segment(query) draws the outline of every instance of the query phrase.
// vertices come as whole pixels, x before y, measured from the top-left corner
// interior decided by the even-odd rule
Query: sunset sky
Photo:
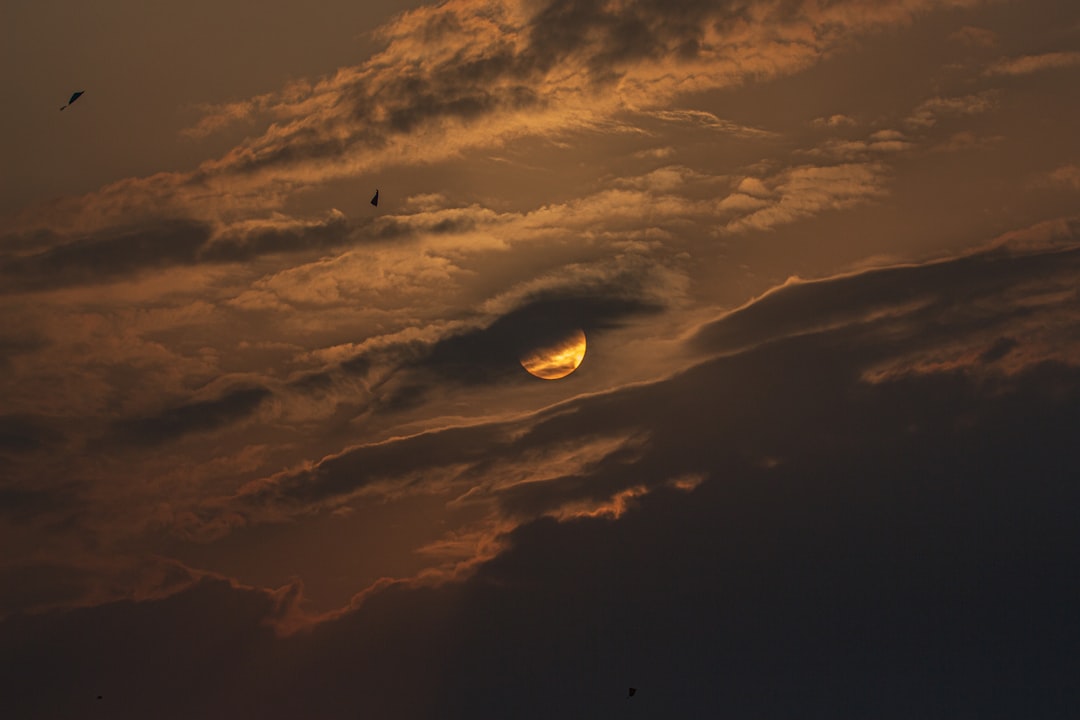
[[[16,718],[1060,718],[1080,717],[1080,8],[1075,0],[643,0],[255,1],[9,0],[0,12],[0,716]],[[566,373],[560,380],[534,378],[521,363]]]

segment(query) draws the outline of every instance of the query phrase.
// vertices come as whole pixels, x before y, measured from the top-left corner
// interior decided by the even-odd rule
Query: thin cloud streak
[[[1018,76],[1055,69],[1069,68],[1080,64],[1080,51],[1062,51],[1033,55],[1027,55],[1010,58],[1002,58],[985,70],[987,75]]]

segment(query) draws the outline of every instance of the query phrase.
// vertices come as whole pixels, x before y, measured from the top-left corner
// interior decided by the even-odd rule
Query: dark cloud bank
[[[2,247],[46,245],[26,248],[17,253],[0,253],[0,293],[43,291],[124,280],[143,272],[206,263],[244,262],[266,255],[318,251],[346,244],[354,234],[363,234],[371,223],[367,219],[351,223],[340,213],[333,212],[324,218],[307,221],[284,219],[246,226],[241,224],[215,232],[211,224],[185,219],[164,219],[137,225],[106,228],[89,234],[69,235],[37,233],[33,242],[23,242],[22,236],[9,234],[0,238]]]
[[[648,439],[633,459],[612,457],[576,475],[505,493],[501,504],[535,512],[581,497],[603,499],[635,484],[653,488],[618,519],[536,520],[513,531],[508,548],[466,581],[437,588],[391,587],[370,595],[359,609],[279,639],[268,625],[287,611],[288,598],[206,579],[169,598],[10,619],[0,627],[4,713],[19,718],[84,717],[90,710],[113,717],[524,718],[668,717],[679,718],[1065,718],[1080,712],[1080,641],[1078,552],[1080,368],[1069,362],[1041,360],[1022,331],[1065,313],[1075,338],[1078,312],[1075,294],[1048,307],[1004,302],[1023,287],[1076,282],[1080,253],[1073,251],[1019,256],[1001,253],[785,288],[701,331],[696,341],[713,349],[751,348],[713,359],[662,382],[574,402],[574,411],[545,418],[518,442],[519,451],[600,430],[634,429]],[[920,337],[923,349],[937,341],[970,339],[976,361],[926,373],[899,373],[870,384],[864,371],[896,356]],[[901,308],[913,297],[931,298],[909,311],[837,319],[855,309]],[[691,493],[669,487],[668,479],[698,473],[707,480]],[[766,315],[775,331],[762,333],[753,315]],[[1006,366],[1012,356],[1027,352],[1028,363]]]
[[[271,397],[271,391],[260,386],[229,389],[218,398],[169,407],[153,415],[124,420],[114,424],[110,438],[116,442],[148,446],[158,445],[192,433],[210,431],[245,419],[252,415],[267,398]]]

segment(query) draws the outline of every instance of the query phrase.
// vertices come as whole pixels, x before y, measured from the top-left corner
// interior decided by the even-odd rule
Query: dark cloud
[[[224,160],[230,171],[248,174],[268,168],[316,159],[341,157],[356,147],[375,149],[384,147],[392,136],[411,133],[426,124],[445,120],[467,122],[499,112],[511,112],[541,107],[543,102],[533,85],[539,76],[508,43],[495,42],[488,45],[477,44],[441,60],[400,67],[392,74],[386,74],[377,86],[367,76],[360,76],[336,88],[335,92],[349,108],[348,118],[336,118],[317,126],[307,123],[290,126],[282,137],[264,138],[249,141],[233,150]],[[439,16],[452,24],[441,31],[461,32],[460,23],[449,12]],[[209,171],[202,171],[195,181],[203,182]]]
[[[13,358],[39,350],[48,344],[45,339],[36,334],[27,333],[19,335],[0,337],[0,370],[6,369]]]
[[[160,221],[152,226],[112,229],[66,242],[35,253],[0,257],[0,275],[6,292],[31,291],[106,282],[142,271],[196,262],[199,249],[211,236],[208,225],[190,221]]]
[[[426,233],[437,235],[465,233],[476,228],[478,224],[477,218],[465,214],[461,214],[426,222],[410,218],[401,219],[393,218],[379,223],[374,233],[379,239],[392,239]]]
[[[487,383],[520,374],[519,358],[529,350],[551,344],[575,329],[583,329],[588,337],[609,330],[636,315],[661,311],[659,305],[638,299],[613,295],[590,294],[575,297],[564,291],[531,300],[503,315],[486,327],[446,338],[435,344],[430,353],[415,364],[446,379],[468,384]]]
[[[372,388],[376,398],[368,408],[385,413],[418,407],[424,402],[431,388],[450,382],[471,386],[530,380],[518,361],[523,352],[564,336],[567,331],[579,328],[594,338],[637,315],[661,311],[656,303],[620,296],[613,285],[607,295],[574,296],[564,289],[546,289],[483,327],[442,339],[429,346],[409,346],[408,351],[415,359],[407,360]],[[283,503],[290,506],[316,503],[353,493],[378,481],[407,475],[420,482],[425,471],[456,464],[475,465],[472,475],[481,473],[484,463],[520,454],[521,446],[508,442],[501,426],[481,425],[419,435],[402,442],[365,445],[319,463],[315,468],[281,476],[243,499],[245,504]],[[357,374],[368,374],[374,361],[367,355],[359,355],[343,363],[342,369]],[[298,380],[296,389],[315,391],[328,381],[325,373]],[[400,361],[404,348],[379,351]]]
[[[498,703],[511,703],[533,683],[563,687],[572,698],[533,698],[540,706],[520,709],[526,718],[565,713],[602,714],[602,688],[630,682],[650,687],[649,710],[670,716],[959,717],[1068,714],[1080,698],[1067,679],[1078,666],[1070,648],[1080,637],[1070,609],[1080,590],[1066,558],[1080,537],[1061,504],[1080,500],[1066,427],[1076,428],[1077,370],[1056,365],[1033,369],[996,400],[961,373],[909,379],[894,385],[861,389],[857,402],[845,402],[855,387],[799,370],[794,356],[780,367],[801,380],[770,391],[755,382],[761,418],[747,417],[738,395],[716,381],[732,367],[714,365],[710,389],[690,380],[668,389],[683,413],[667,412],[656,424],[687,418],[648,454],[657,467],[680,456],[677,434],[711,466],[709,480],[691,495],[659,490],[617,522],[537,523],[516,531],[513,549],[486,565],[471,585],[466,624],[495,630],[461,643],[470,657],[507,666],[490,674],[455,673],[450,680],[484,688],[462,695],[458,717],[483,716]],[[780,464],[755,463],[747,435],[770,434]],[[713,424],[722,412],[752,420],[744,435]],[[824,386],[791,404],[783,396],[813,378]],[[623,469],[629,482],[649,470],[637,465]],[[702,396],[687,416],[686,391]],[[1070,389],[1066,397],[1048,400],[1061,383]],[[912,433],[911,421],[927,424]]]
[[[10,487],[0,487],[0,517],[20,522],[24,522],[70,508],[75,502],[74,490],[68,486],[47,491],[30,488]]]
[[[313,469],[277,478],[275,482],[243,498],[245,504],[280,503],[303,506],[342,496],[364,488],[379,480],[404,479],[406,483],[423,481],[422,473],[459,463],[477,462],[497,450],[498,428],[486,425],[420,434],[403,443],[392,442],[367,445],[325,460]]]
[[[0,273],[4,286],[3,292],[23,292],[111,282],[147,271],[194,264],[239,262],[270,254],[298,253],[339,246],[364,235],[370,220],[352,224],[341,212],[331,211],[324,219],[302,220],[277,216],[268,219],[242,222],[215,231],[210,224],[189,220],[165,220],[137,227],[107,228],[73,239],[50,235],[53,244],[45,249],[0,255]],[[0,339],[0,363],[4,359],[5,347]]]
[[[979,361],[983,363],[993,363],[1003,358],[1020,345],[1016,339],[1008,337],[1002,337],[997,340],[979,356]]]
[[[318,176],[311,160],[340,160],[384,149],[400,136],[434,129],[451,134],[480,120],[523,112],[547,113],[571,106],[580,111],[528,131],[542,134],[605,121],[599,117],[583,119],[593,98],[602,101],[620,78],[639,74],[656,102],[673,94],[668,84],[727,86],[752,78],[767,78],[800,70],[860,31],[910,19],[912,15],[935,4],[927,0],[891,7],[850,0],[827,5],[807,2],[725,2],[694,0],[674,4],[653,0],[612,3],[605,0],[552,0],[518,8],[495,3],[461,3],[424,8],[401,16],[380,31],[389,47],[366,64],[343,70],[313,86],[304,102],[289,88],[270,103],[262,97],[249,104],[249,112],[267,112],[276,122],[263,136],[250,139],[192,177],[199,184],[224,171],[246,175],[300,164]],[[206,118],[201,124],[211,127],[232,122],[235,109],[223,109],[221,115]],[[467,144],[496,141],[502,133],[484,129]],[[698,66],[706,56],[713,62],[712,71]],[[653,104],[643,92],[637,104]],[[327,168],[329,176],[344,173],[340,168]]]
[[[528,52],[538,67],[549,68],[566,57],[584,53],[595,81],[611,79],[626,63],[660,59],[669,56],[685,59],[695,57],[703,42],[707,25],[723,27],[740,18],[747,19],[747,8],[742,3],[719,3],[714,0],[695,0],[674,5],[654,0],[638,0],[633,2],[614,4],[600,0],[553,0],[536,13],[528,29],[529,44]]]
[[[662,381],[578,399],[528,420],[451,429],[360,448],[324,461],[310,472],[276,479],[247,502],[312,504],[385,478],[430,485],[449,470],[525,522],[505,538],[505,549],[466,580],[429,588],[397,584],[373,592],[355,609],[288,637],[276,637],[269,624],[287,622],[301,596],[296,585],[271,594],[208,579],[166,599],[15,618],[0,624],[0,684],[12,713],[27,718],[75,715],[89,697],[105,694],[115,717],[185,717],[209,712],[258,717],[600,717],[625,711],[625,686],[636,686],[635,712],[668,717],[1068,717],[1080,706],[1077,688],[1080,584],[1072,562],[1080,537],[1073,510],[1080,501],[1080,458],[1073,449],[1080,420],[1080,367],[1034,358],[1009,372],[986,373],[977,351],[968,364],[868,381],[864,373],[923,330],[986,351],[985,335],[1017,321],[1006,305],[989,301],[1047,281],[1047,263],[1076,274],[1073,251],[1046,255],[996,253],[783,288],[708,327],[697,339],[726,352]],[[600,433],[630,440],[569,472],[500,489],[482,484],[515,461],[542,469],[544,451],[589,441]],[[568,507],[589,510],[636,486],[645,489],[619,516],[526,519]],[[1080,321],[1067,298],[1019,319],[1035,326],[1064,311],[1072,328]],[[689,476],[704,479],[691,493],[671,486],[671,480]],[[746,319],[755,315],[774,329],[770,343]]]
[[[632,62],[658,61],[670,56],[687,60],[696,55],[702,42],[706,20],[722,24],[746,14],[742,7],[720,7],[708,0],[680,3],[677,8],[654,0],[612,6],[608,3],[588,0],[557,0],[543,5],[522,28],[515,28],[526,40],[518,46],[508,41],[483,37],[459,51],[423,62],[402,65],[376,85],[365,73],[335,90],[351,109],[346,124],[335,118],[318,128],[303,122],[266,138],[237,147],[225,160],[229,170],[242,173],[313,159],[340,157],[355,147],[380,148],[394,135],[412,133],[424,126],[446,121],[467,123],[493,114],[545,109],[552,101],[537,89],[548,72],[571,60],[583,59],[593,83],[608,83],[617,77],[620,67]],[[488,10],[457,7],[435,10],[418,26],[411,25],[406,46],[468,36],[467,20],[475,13],[487,20]]]
[[[345,243],[354,229],[343,214],[334,212],[323,221],[312,223],[289,222],[244,228],[232,228],[216,236],[212,242],[200,249],[199,259],[209,262],[237,262],[268,254],[283,253],[292,253],[338,246]]]
[[[702,328],[694,340],[701,348],[716,352],[737,349],[783,336],[827,327],[840,323],[865,323],[870,326],[879,314],[918,314],[922,320],[903,336],[916,347],[942,340],[959,331],[969,331],[1035,312],[1030,307],[1010,306],[1004,292],[1024,279],[1063,283],[1064,288],[1080,269],[1080,249],[1075,248],[1018,255],[1003,248],[941,262],[909,267],[886,268],[823,281],[789,284]],[[979,299],[997,301],[991,312],[959,314],[952,311],[959,307],[971,306]]]
[[[495,424],[447,430],[350,450],[299,473],[280,477],[243,501],[302,507],[345,496],[379,481],[422,489],[425,481],[442,493],[449,476],[460,489],[481,481],[487,471],[516,462],[525,465],[574,444],[599,438],[627,440],[566,475],[492,492],[491,496],[511,515],[529,518],[579,501],[600,502],[646,478],[645,488],[657,488],[678,476],[709,475],[729,460],[764,462],[787,455],[791,444],[840,448],[840,438],[859,438],[861,428],[845,414],[830,414],[838,405],[851,404],[863,391],[866,374],[886,364],[921,354],[938,359],[945,350],[963,357],[963,347],[971,347],[970,361],[954,360],[952,367],[974,367],[992,337],[1043,326],[1051,313],[1066,312],[1066,326],[1076,327],[1080,313],[1073,297],[1050,307],[1011,302],[1022,288],[1072,287],[1080,273],[1080,249],[1019,255],[999,249],[927,265],[890,268],[816,282],[787,285],[701,329],[690,343],[720,357],[691,368],[672,379],[571,402],[516,426]],[[529,302],[484,329],[442,341],[417,364],[440,377],[467,383],[493,382],[517,370],[516,341],[532,341],[544,327],[542,318],[554,318],[553,331],[576,325],[591,330],[649,308],[612,299],[582,305],[570,297]],[[387,410],[420,398],[383,394]],[[397,392],[423,392],[417,382],[403,381],[393,386]],[[459,468],[438,480],[438,467]],[[688,421],[700,425],[708,435],[687,428]]]
[[[171,441],[192,433],[213,430],[245,419],[252,415],[266,399],[272,395],[271,391],[264,387],[234,388],[215,399],[193,402],[168,408],[158,414],[119,421],[113,427],[112,438],[119,442],[140,445],[155,445]]]
[[[535,91],[530,87],[519,85],[494,91],[484,89],[475,85],[481,78],[469,74],[470,64],[454,66],[454,76],[440,76],[443,83],[433,86],[427,79],[410,78],[401,82],[399,87],[394,88],[402,98],[408,98],[408,102],[389,108],[388,128],[394,133],[410,133],[426,122],[433,120],[457,120],[468,121],[499,111],[518,111],[528,109],[539,102]],[[468,80],[468,85],[444,82],[459,75]],[[484,58],[484,64],[497,68],[501,58]]]
[[[1080,537],[1072,512],[1080,498],[1080,461],[1072,447],[1080,416],[1080,370],[1060,364],[1039,364],[990,388],[962,370],[871,385],[858,381],[845,344],[832,331],[792,338],[741,357],[714,360],[656,387],[656,406],[630,393],[607,399],[612,417],[633,406],[653,439],[640,460],[622,467],[623,482],[655,485],[618,519],[538,520],[512,532],[507,549],[465,582],[433,588],[391,587],[372,594],[358,609],[288,638],[276,638],[266,623],[282,618],[284,596],[239,589],[213,579],[166,599],[21,618],[0,625],[4,691],[13,713],[28,718],[74,715],[88,697],[105,694],[115,717],[185,717],[213,710],[235,716],[401,717],[601,717],[625,711],[625,686],[634,683],[636,712],[673,717],[736,716],[987,718],[1070,716],[1080,704],[1075,682],[1080,625],[1074,618],[1080,587],[1071,559]],[[687,468],[705,469],[708,480],[691,493],[660,487],[653,480]],[[823,362],[837,363],[842,370],[822,373]]]
[[[36,451],[58,440],[60,436],[55,430],[51,428],[44,418],[23,414],[15,415],[0,415],[0,456],[7,454],[22,454]]]
[[[639,316],[657,313],[663,310],[662,300],[647,296],[646,280],[633,271],[616,273],[611,279],[580,283],[556,283],[514,300],[512,306],[485,325],[462,330],[428,342],[415,340],[364,351],[339,364],[337,369],[349,375],[370,376],[374,367],[391,368],[370,386],[374,398],[365,408],[381,413],[397,412],[422,406],[432,389],[448,384],[474,386],[530,380],[520,364],[520,358],[531,349],[550,345],[575,329],[582,329],[591,341]],[[332,373],[322,372],[296,379],[289,385],[300,391],[318,391],[332,380]]]
[[[18,612],[30,607],[75,605],[84,597],[87,585],[93,582],[93,573],[87,570],[54,564],[17,564],[0,567],[0,616],[0,627],[19,621]],[[6,653],[18,650],[5,642],[11,637],[0,629],[0,663],[7,659]],[[12,616],[16,620],[7,620]]]
[[[296,391],[316,394],[331,390],[334,385],[333,375],[328,371],[303,374],[289,381],[288,387]],[[364,358],[357,358],[355,365],[359,375],[366,372],[365,362]]]
[[[396,351],[397,368],[372,389],[376,393],[371,408],[384,414],[421,407],[433,389],[445,387],[447,383],[468,386],[479,386],[500,383],[526,382],[530,380],[520,363],[520,358],[530,350],[551,345],[576,329],[582,329],[588,338],[596,339],[635,316],[659,312],[663,309],[658,302],[620,295],[618,284],[576,297],[570,289],[557,289],[541,293],[502,315],[486,326],[449,335],[430,344],[412,343]],[[343,364],[345,371],[361,374],[368,372],[372,358],[361,354]]]

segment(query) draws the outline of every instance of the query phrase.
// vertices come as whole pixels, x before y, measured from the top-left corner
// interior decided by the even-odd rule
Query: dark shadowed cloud
[[[1019,342],[1013,338],[1009,337],[1002,337],[997,340],[979,356],[979,360],[984,363],[993,363],[1004,358],[1017,347],[1019,346]]]
[[[311,221],[304,221],[281,217],[236,224],[221,231],[206,245],[200,248],[199,259],[211,262],[233,262],[249,260],[263,255],[275,253],[288,253],[324,249],[344,244],[354,229],[340,211],[332,211],[324,218]]]
[[[551,344],[575,329],[583,329],[587,336],[600,333],[635,315],[661,311],[660,307],[643,300],[616,295],[586,295],[575,297],[564,292],[551,297],[531,300],[503,315],[486,327],[446,338],[436,343],[427,356],[416,364],[449,380],[467,383],[486,383],[520,374],[519,359],[529,350]]]
[[[58,243],[44,250],[0,258],[0,271],[7,292],[29,291],[84,284],[100,284],[144,270],[193,263],[197,259],[199,248],[211,237],[207,225],[186,221],[167,221],[148,227],[123,228]]]
[[[4,279],[4,293],[30,292],[82,285],[105,284],[131,278],[140,273],[202,263],[227,263],[249,261],[265,255],[318,251],[346,244],[352,239],[362,237],[370,221],[351,224],[341,212],[334,210],[321,218],[305,220],[279,215],[218,225],[192,220],[162,220],[133,227],[112,227],[73,237],[41,233],[9,236],[6,248],[17,248],[24,245],[30,248],[0,256],[0,276]]]
[[[141,445],[154,445],[175,440],[190,433],[203,432],[220,428],[250,417],[272,393],[269,389],[262,387],[249,387],[229,390],[217,398],[178,405],[167,408],[156,414],[119,421],[113,428],[111,435],[116,441]]]
[[[763,464],[785,457],[789,444],[827,442],[859,434],[846,413],[834,418],[830,413],[842,397],[849,404],[871,383],[899,382],[911,373],[972,372],[994,360],[1011,359],[998,370],[1007,375],[1037,362],[1068,360],[1080,343],[1074,333],[1079,311],[1075,290],[1047,305],[1036,301],[1045,293],[1070,288],[1080,274],[1080,251],[1067,245],[1063,249],[1016,253],[1002,247],[940,262],[875,270],[821,281],[788,283],[750,304],[702,327],[688,342],[716,358],[664,380],[573,400],[519,420],[448,429],[357,447],[327,458],[311,468],[254,483],[237,498],[241,507],[281,503],[288,513],[341,501],[359,491],[392,496],[400,491],[465,494],[471,502],[491,499],[517,518],[568,512],[567,508],[595,505],[641,485],[647,492],[683,477],[711,476],[730,459]],[[797,437],[793,423],[805,427]]]
[[[61,437],[54,429],[50,428],[47,418],[19,414],[21,415],[0,415],[0,457],[6,454],[17,455],[33,452],[45,448]]]
[[[109,697],[116,717],[183,717],[203,711],[285,718],[301,712],[327,718],[390,714],[405,718],[603,716],[624,712],[625,688],[632,680],[641,711],[675,717],[734,715],[967,718],[1068,715],[1080,705],[1075,683],[1080,626],[1073,620],[1080,587],[1070,559],[1080,538],[1071,510],[1080,499],[1074,437],[1080,422],[1080,373],[1074,363],[1038,359],[987,374],[983,333],[1018,327],[1013,315],[987,312],[979,324],[969,321],[994,297],[1008,296],[1044,278],[1050,256],[1075,279],[1076,255],[991,254],[782,288],[760,301],[777,331],[770,342],[732,339],[752,306],[719,321],[700,337],[747,350],[706,360],[663,381],[575,401],[516,428],[493,424],[388,443],[328,461],[294,488],[303,495],[346,490],[325,485],[379,467],[391,476],[524,454],[592,432],[634,430],[640,439],[575,472],[493,494],[518,512],[552,515],[527,522],[503,538],[504,550],[463,581],[430,587],[401,583],[370,592],[357,607],[288,637],[277,637],[267,623],[286,623],[301,596],[296,586],[273,594],[206,579],[166,599],[21,618],[1,625],[5,691],[21,718],[71,714],[99,692]],[[970,363],[868,378],[867,371],[898,353],[905,335],[940,323],[952,328],[954,339],[978,348]],[[807,310],[860,304],[865,293],[877,311],[821,327]],[[1074,297],[1019,320],[1020,327],[1036,326],[1065,312],[1074,331],[1079,316]],[[912,308],[910,287],[943,303],[932,317]],[[61,693],[46,689],[58,675],[68,679]],[[623,503],[596,513],[622,494]],[[61,648],[42,641],[63,636]]]

